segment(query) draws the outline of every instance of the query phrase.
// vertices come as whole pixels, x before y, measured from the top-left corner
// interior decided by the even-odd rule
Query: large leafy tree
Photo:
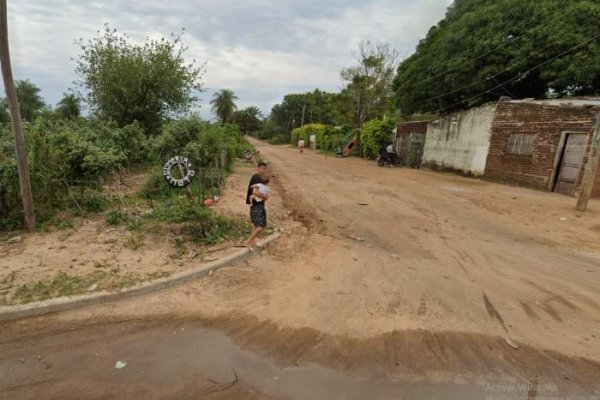
[[[394,111],[392,85],[397,64],[398,53],[386,43],[374,43],[367,41],[360,44],[359,48],[355,55],[356,65],[342,70],[341,77],[347,83],[341,94],[345,104],[344,109],[350,111],[355,127],[361,127],[365,121],[384,116]]]
[[[62,98],[57,104],[56,111],[60,114],[62,118],[67,119],[71,119],[79,117],[81,113],[81,102],[79,98],[74,94],[71,93],[69,94],[64,93]]]
[[[263,120],[263,116],[261,111],[257,106],[251,106],[235,112],[234,113],[233,120],[240,128],[244,135],[246,135],[257,131],[261,128]]]
[[[40,89],[34,84],[28,80],[18,80],[15,85],[22,119],[26,121],[32,122],[40,112],[46,105],[43,99],[40,95]],[[7,100],[3,98],[1,106],[6,111],[8,107]],[[9,115],[8,112],[0,112],[0,117],[3,121]]]
[[[196,94],[202,90],[201,80],[205,66],[194,61],[188,63],[184,58],[187,48],[182,43],[181,35],[153,40],[149,39],[142,45],[133,43],[127,36],[119,33],[107,25],[103,31],[99,31],[98,36],[86,43],[79,41],[82,52],[78,60],[76,71],[81,79],[79,83],[92,110],[100,116],[117,122],[121,127],[138,120],[142,125],[148,134],[156,134],[165,118],[188,111],[197,99]]]
[[[289,134],[294,129],[308,123],[317,123],[329,125],[343,125],[351,123],[351,119],[347,118],[342,111],[345,104],[341,104],[338,100],[339,95],[334,93],[329,93],[317,89],[311,92],[285,95],[282,102],[273,106],[269,119],[270,126],[274,127],[273,132]]]
[[[394,84],[396,101],[403,114],[408,115],[419,112],[449,112],[493,101],[504,95],[517,98],[580,95],[600,95],[600,3],[595,0],[456,0],[448,10],[445,19],[431,29],[425,39],[420,42],[415,53],[399,65]]]
[[[231,89],[222,89],[218,92],[213,94],[213,98],[210,103],[211,105],[211,109],[216,115],[219,121],[223,124],[229,123],[233,121],[234,113],[237,109],[235,102],[238,98]]]

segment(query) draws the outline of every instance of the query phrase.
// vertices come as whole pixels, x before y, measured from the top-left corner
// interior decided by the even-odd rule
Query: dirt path
[[[575,214],[573,198],[430,172],[376,167],[365,160],[333,158],[311,153],[301,155],[287,147],[274,147],[257,143],[263,156],[274,165],[275,195],[268,209],[286,235],[269,253],[190,285],[142,298],[1,326],[5,333],[0,346],[0,354],[13,346],[17,337],[32,329],[79,329],[82,325],[112,321],[154,321],[161,326],[183,318],[224,331],[239,345],[284,366],[314,363],[363,379],[444,382],[516,382],[525,383],[548,382],[550,394],[599,394],[600,370],[600,202],[592,201],[589,213]],[[257,382],[247,378],[244,383],[256,388]],[[281,398],[274,388],[266,394]]]

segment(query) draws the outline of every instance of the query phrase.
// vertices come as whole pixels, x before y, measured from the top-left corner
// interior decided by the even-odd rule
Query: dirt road
[[[107,322],[153,321],[144,333],[125,331],[122,341],[135,336],[142,343],[181,320],[224,333],[238,346],[290,373],[317,365],[326,369],[314,374],[341,373],[340,379],[380,384],[426,382],[435,385],[452,384],[456,395],[444,396],[450,389],[414,394],[405,386],[384,388],[380,398],[514,398],[568,395],[600,396],[600,202],[593,200],[588,213],[576,214],[572,198],[432,172],[377,167],[364,160],[327,157],[309,152],[301,155],[291,148],[254,143],[273,166],[275,195],[268,208],[276,226],[287,233],[277,246],[261,256],[190,285],[137,299],[0,326],[0,377],[36,342],[35,351],[53,354],[50,339],[65,345],[69,332],[79,332],[77,337],[100,341]],[[310,394],[240,372],[240,389],[246,387],[272,398],[337,398],[328,391]],[[66,375],[52,370],[13,379],[0,378],[0,392],[8,388],[15,394],[40,394],[45,386],[66,380]],[[82,345],[69,360],[82,364],[81,374],[60,394],[66,399],[92,379]],[[165,344],[173,350],[169,365],[184,365],[190,356],[173,345]],[[70,398],[98,398],[113,395],[108,374],[102,391]],[[190,395],[201,387],[179,379],[179,392]],[[299,380],[300,389],[317,378],[309,372]],[[144,351],[127,354],[135,359],[158,347],[149,344]],[[232,188],[240,191],[240,208],[243,212],[243,181]],[[254,368],[267,376],[273,366]],[[141,392],[132,390],[127,398],[143,398]],[[507,382],[527,385],[510,389]],[[201,376],[211,375],[198,366]],[[241,393],[230,398],[245,398]]]

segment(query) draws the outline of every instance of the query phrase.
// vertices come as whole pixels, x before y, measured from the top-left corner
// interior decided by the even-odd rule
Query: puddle
[[[234,380],[235,376],[246,384],[275,399],[332,399],[363,400],[368,398],[383,399],[417,399],[455,398],[464,400],[485,398],[486,388],[474,385],[417,383],[365,380],[311,364],[297,365],[281,368],[270,361],[238,347],[230,338],[215,330],[199,327],[183,326],[184,330],[179,329],[141,341],[130,341],[117,345],[114,349],[115,354],[128,354],[128,369],[122,377],[128,379],[138,379],[158,381],[173,381],[193,370],[201,375],[210,376],[213,381],[225,384]]]
[[[413,400],[428,399],[514,399],[531,398],[532,393],[539,397],[560,398],[563,389],[537,380],[534,387],[527,383],[511,383],[491,380],[485,383],[446,383],[412,382],[391,378],[386,370],[350,364],[343,372],[310,363],[293,364],[283,367],[270,359],[244,349],[220,331],[190,321],[173,323],[119,323],[90,327],[54,334],[20,338],[0,344],[0,392],[16,399],[94,399],[98,398],[157,399],[187,399],[214,398],[208,395],[216,390],[222,391],[224,398],[247,398],[245,392],[240,394],[241,387],[259,395],[259,399],[322,400],[407,399]],[[270,351],[275,354],[287,345],[273,341]],[[589,391],[569,391],[569,395],[590,395]],[[121,369],[114,368],[117,361],[127,364]],[[252,333],[253,327],[249,324],[245,329]]]

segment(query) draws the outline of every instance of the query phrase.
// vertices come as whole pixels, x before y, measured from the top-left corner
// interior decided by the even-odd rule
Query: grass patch
[[[105,218],[107,224],[111,226],[117,226],[125,222],[128,218],[128,214],[120,210],[111,210],[106,213]]]
[[[73,295],[83,293],[101,277],[102,272],[98,272],[85,276],[71,276],[64,272],[60,272],[52,280],[41,280],[35,283],[21,286],[15,293],[12,300],[15,302],[23,304],[36,301],[41,301],[53,298]]]
[[[4,305],[17,304],[24,304],[32,302],[41,301],[60,297],[91,293],[97,291],[115,291],[130,287],[145,281],[168,277],[173,273],[165,271],[158,271],[142,275],[131,273],[121,274],[119,269],[114,269],[110,271],[98,271],[82,276],[73,276],[63,272],[58,273],[53,279],[41,280],[35,283],[24,285],[17,290],[12,297],[6,296],[0,299],[0,304]],[[10,274],[2,279],[1,283],[8,283],[14,281],[16,275]]]

